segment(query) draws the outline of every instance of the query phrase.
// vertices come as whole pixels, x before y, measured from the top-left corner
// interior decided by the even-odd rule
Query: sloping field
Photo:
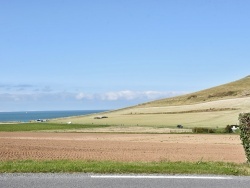
[[[87,116],[74,117],[58,119],[52,122],[65,123],[69,121],[74,123],[89,124],[105,124],[117,126],[143,127],[148,126],[148,127],[167,128],[165,127],[174,128],[180,124],[184,126],[184,128],[203,127],[223,128],[227,125],[238,124],[238,117],[241,112],[250,112],[250,76],[240,79],[240,80],[219,86],[205,90],[182,96],[155,101],[127,108],[104,113]],[[101,117],[106,116],[109,118],[103,118],[95,119],[95,117]]]
[[[242,163],[246,161],[245,154],[238,135],[221,135],[173,134],[131,134],[79,133],[46,133],[24,132],[14,132],[10,133],[4,132],[0,132],[0,161],[17,160],[55,160],[59,159],[82,160],[96,160],[101,161],[105,160],[113,161],[132,162],[173,161],[216,161]]]
[[[250,96],[250,76],[246,77],[236,81],[225,84],[207,89],[193,93],[176,97],[168,98],[154,101],[142,104],[139,105],[141,106],[149,107],[162,106],[171,106],[182,105],[200,103],[212,101],[215,101],[223,99],[228,99],[246,97]]]
[[[190,105],[173,106],[159,107],[137,107],[120,110],[96,115],[84,116],[65,118],[54,120],[54,122],[60,123],[60,122],[64,123],[70,121],[74,123],[95,124],[106,124],[118,126],[138,126],[136,127],[147,126],[160,128],[169,127],[176,127],[176,125],[180,124],[184,126],[184,128],[190,128],[198,126],[201,127],[219,127],[223,128],[229,124],[238,124],[238,119],[239,113],[244,112],[250,112],[250,97],[244,97],[246,98],[227,99],[196,104]],[[97,116],[106,116],[109,118],[97,119],[93,119]]]

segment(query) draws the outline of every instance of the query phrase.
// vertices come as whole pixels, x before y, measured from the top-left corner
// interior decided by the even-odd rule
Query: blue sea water
[[[73,111],[37,111],[19,112],[0,112],[0,122],[28,122],[32,120],[43,119],[49,119],[65,117],[74,116],[84,115],[102,112],[107,110],[77,110]]]

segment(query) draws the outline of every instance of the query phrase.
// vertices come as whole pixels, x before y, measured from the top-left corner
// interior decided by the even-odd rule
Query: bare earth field
[[[28,159],[43,160],[69,159],[72,160],[101,160],[124,161],[160,161],[164,160],[171,161],[218,161],[242,163],[246,161],[244,151],[240,140],[239,135],[207,135],[203,134],[199,135],[193,134],[118,134],[96,133],[60,133],[16,132],[12,133],[6,132],[0,132],[0,161],[13,160],[24,160]]]

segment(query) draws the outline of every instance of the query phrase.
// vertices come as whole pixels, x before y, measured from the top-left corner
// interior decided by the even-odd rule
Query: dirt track
[[[76,133],[32,133],[34,132],[6,133],[1,132],[0,135],[0,160],[20,160],[27,159],[48,160],[52,159],[103,160],[128,161],[159,161],[163,160],[174,161],[218,161],[242,163],[246,161],[244,151],[238,135],[203,135],[181,134],[120,134]]]

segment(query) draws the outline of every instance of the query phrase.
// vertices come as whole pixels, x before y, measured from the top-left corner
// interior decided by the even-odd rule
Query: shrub
[[[235,130],[232,129],[235,128],[239,128],[239,126],[237,125],[227,125],[224,130],[224,133],[230,133],[239,132]]]
[[[197,95],[191,95],[186,99],[190,99],[197,98]]]
[[[209,93],[208,98],[217,97],[223,97],[232,96],[236,96],[238,92],[236,91],[229,91],[225,92],[220,92],[212,94],[210,94]]]
[[[194,132],[192,133],[213,133],[217,132],[213,129],[209,128],[195,127],[195,129],[194,127],[192,131]]]
[[[225,133],[232,133],[233,131],[232,132],[232,127],[229,125],[228,124],[225,128]]]
[[[240,136],[242,143],[242,144],[244,148],[248,164],[250,161],[250,113],[241,113],[239,116],[239,126],[241,133],[240,131]]]

